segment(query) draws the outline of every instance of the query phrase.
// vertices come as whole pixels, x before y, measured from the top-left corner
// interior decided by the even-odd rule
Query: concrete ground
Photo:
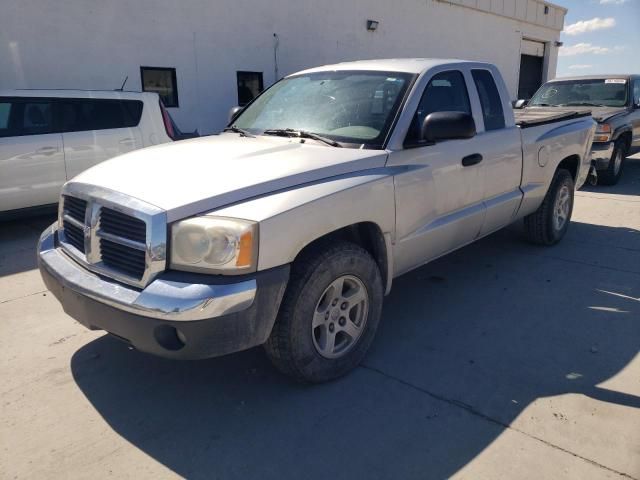
[[[52,217],[0,224],[0,477],[5,478],[317,478],[464,478],[475,479],[640,478],[640,158],[628,161],[624,178],[617,187],[589,187],[577,193],[572,226],[563,242],[552,248],[538,248],[522,241],[516,228],[505,230],[398,279],[385,305],[382,324],[370,354],[354,373],[334,383],[311,387],[294,385],[274,371],[260,349],[201,362],[172,362],[136,352],[101,332],[89,332],[66,316],[44,286],[35,267],[34,247],[39,233]]]

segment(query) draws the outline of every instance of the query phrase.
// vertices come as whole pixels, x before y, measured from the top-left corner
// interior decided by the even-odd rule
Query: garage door
[[[524,39],[523,38],[521,46],[521,53],[520,72],[518,94],[518,99],[527,99],[531,98],[538,88],[541,86],[543,77],[543,69],[545,50],[545,43]]]

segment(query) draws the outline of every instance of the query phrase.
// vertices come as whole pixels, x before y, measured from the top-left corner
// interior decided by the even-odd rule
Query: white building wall
[[[202,134],[217,131],[225,125],[228,110],[237,103],[236,70],[263,71],[265,87],[274,82],[274,32],[279,37],[278,60],[280,77],[304,68],[347,60],[392,57],[452,57],[494,62],[501,69],[514,100],[517,92],[521,38],[547,42],[546,78],[554,77],[558,51],[553,42],[559,39],[565,10],[552,10],[553,18],[540,15],[545,3],[538,0],[328,0],[316,1],[294,0],[120,0],[99,1],[79,0],[24,0],[13,2],[3,1],[0,34],[0,88],[57,88],[116,89],[128,75],[127,90],[140,90],[140,66],[176,67],[180,107],[170,111],[183,131],[198,129]],[[378,30],[372,33],[366,30],[366,19],[379,20]]]

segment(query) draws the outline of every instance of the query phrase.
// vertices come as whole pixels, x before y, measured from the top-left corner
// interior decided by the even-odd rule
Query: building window
[[[165,107],[179,107],[176,74],[176,68],[148,67],[141,67],[141,76],[142,90],[146,92],[154,92],[158,93]]]
[[[257,72],[237,71],[238,106],[244,106],[251,102],[263,89],[263,72]]]

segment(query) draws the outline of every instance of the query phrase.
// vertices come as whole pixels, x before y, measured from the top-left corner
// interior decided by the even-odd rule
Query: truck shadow
[[[626,158],[623,172],[618,183],[614,186],[596,185],[597,186],[586,185],[580,190],[595,193],[599,193],[625,195],[631,195],[635,196],[640,195],[640,153],[639,153],[631,157]]]
[[[373,347],[362,367],[340,381],[312,387],[294,385],[271,368],[261,349],[200,362],[172,362],[133,351],[106,335],[77,350],[71,361],[72,376],[84,395],[111,427],[125,439],[184,478],[438,478],[450,477],[488,447],[529,404],[544,397],[576,393],[614,404],[640,408],[640,398],[597,386],[621,371],[637,355],[640,332],[640,272],[606,266],[609,258],[571,258],[572,241],[604,235],[627,243],[638,239],[638,231],[573,223],[567,241],[547,250],[524,244],[515,231],[503,231],[398,279],[385,305],[382,324]],[[626,252],[635,259],[640,258],[640,248]]]
[[[37,262],[36,253],[37,245],[40,235],[44,229],[56,220],[56,213],[51,213],[37,216],[7,220],[0,220],[0,277],[6,276],[30,270],[37,268]]]

